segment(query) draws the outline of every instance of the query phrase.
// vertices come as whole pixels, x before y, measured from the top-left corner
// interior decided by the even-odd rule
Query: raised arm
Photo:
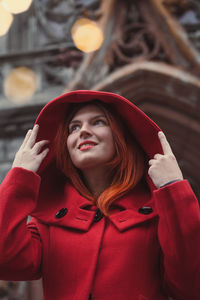
[[[32,222],[27,225],[27,217],[34,209],[36,204],[40,185],[40,177],[35,173],[46,155],[48,151],[48,149],[41,151],[42,146],[48,142],[46,141],[35,143],[39,127],[35,126],[33,130],[29,130],[22,144],[15,157],[12,168],[9,172],[0,186],[0,279],[7,280],[30,280],[40,278],[41,274],[40,265],[41,265],[42,247],[39,232],[36,225]]]
[[[154,192],[157,210],[159,215],[158,236],[161,247],[162,253],[161,263],[163,272],[163,285],[172,298],[178,300],[186,300],[190,299],[195,300],[200,300],[200,214],[198,202],[187,180],[183,180],[182,174],[170,147],[164,135],[161,132],[159,135],[164,155],[156,154],[150,162],[150,167],[149,174],[154,182],[158,189]],[[166,183],[173,182],[169,184]]]

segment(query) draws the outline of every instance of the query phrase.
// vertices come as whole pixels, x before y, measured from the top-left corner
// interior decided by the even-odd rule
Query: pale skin
[[[67,140],[67,144],[68,152],[74,165],[82,172],[86,184],[91,193],[92,193],[96,199],[105,189],[109,187],[111,180],[109,173],[109,167],[105,164],[110,161],[111,161],[115,154],[115,148],[113,136],[112,131],[109,125],[104,113],[100,108],[95,105],[90,104],[78,110],[72,119],[69,125],[69,134]],[[80,151],[79,147],[80,143],[84,143],[84,141],[91,141],[96,143],[96,146],[88,150]]]
[[[158,132],[158,137],[160,141],[163,150],[163,154],[156,154],[149,162],[150,167],[149,168],[148,173],[154,184],[158,188],[167,183],[174,180],[182,180],[183,176],[176,159],[168,142],[163,132]],[[42,162],[46,156],[49,150],[48,148],[42,151],[41,150],[43,146],[48,144],[50,142],[48,140],[44,140],[37,142],[36,141],[39,128],[39,125],[35,125],[33,129],[28,131],[22,144],[15,156],[13,163],[12,168],[17,167],[21,167],[30,171],[37,172]],[[99,176],[97,173],[96,179],[93,173],[91,178],[85,178],[88,183],[89,181],[91,185],[91,190],[95,190],[99,181]],[[102,182],[101,189],[108,184]],[[104,177],[101,173],[101,175],[102,181]],[[103,192],[103,190],[97,193]],[[90,177],[89,172],[88,175]]]
[[[50,149],[47,148],[40,153],[41,148],[49,142],[48,140],[43,140],[39,142],[36,143],[36,140],[39,128],[39,125],[35,125],[33,129],[28,130],[28,131],[22,144],[15,156],[12,167],[21,167],[28,170],[35,172],[38,170],[40,165]]]
[[[168,142],[163,132],[161,131],[159,132],[158,133],[158,137],[160,141],[163,151],[163,156],[162,154],[158,154],[154,155],[154,158],[149,161],[150,169],[149,167],[148,173],[154,184],[157,188],[159,188],[169,182],[175,180],[183,180],[183,175],[180,169],[176,159]]]

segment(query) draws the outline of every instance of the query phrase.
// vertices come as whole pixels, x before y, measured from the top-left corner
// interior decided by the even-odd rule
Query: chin
[[[75,165],[76,169],[77,168],[83,171],[85,170],[83,169],[89,169],[98,167],[100,164],[101,166],[105,163],[101,161],[96,160],[98,159],[96,158],[88,158],[81,161],[77,161],[72,163]]]

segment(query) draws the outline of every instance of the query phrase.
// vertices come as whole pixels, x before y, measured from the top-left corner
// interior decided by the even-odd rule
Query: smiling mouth
[[[79,150],[82,151],[87,150],[96,146],[95,144],[84,144],[80,146]]]
[[[93,141],[87,140],[83,141],[83,142],[79,144],[78,148],[79,150],[84,149],[88,147],[90,147],[90,148],[96,145],[97,145],[97,143]]]

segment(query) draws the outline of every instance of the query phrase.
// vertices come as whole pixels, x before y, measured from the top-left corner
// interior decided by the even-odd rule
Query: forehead
[[[86,115],[90,117],[91,116],[100,115],[104,115],[104,113],[102,109],[96,105],[93,104],[89,104],[81,108],[76,112],[71,121],[73,121],[75,119],[81,118],[82,116],[86,116]]]

